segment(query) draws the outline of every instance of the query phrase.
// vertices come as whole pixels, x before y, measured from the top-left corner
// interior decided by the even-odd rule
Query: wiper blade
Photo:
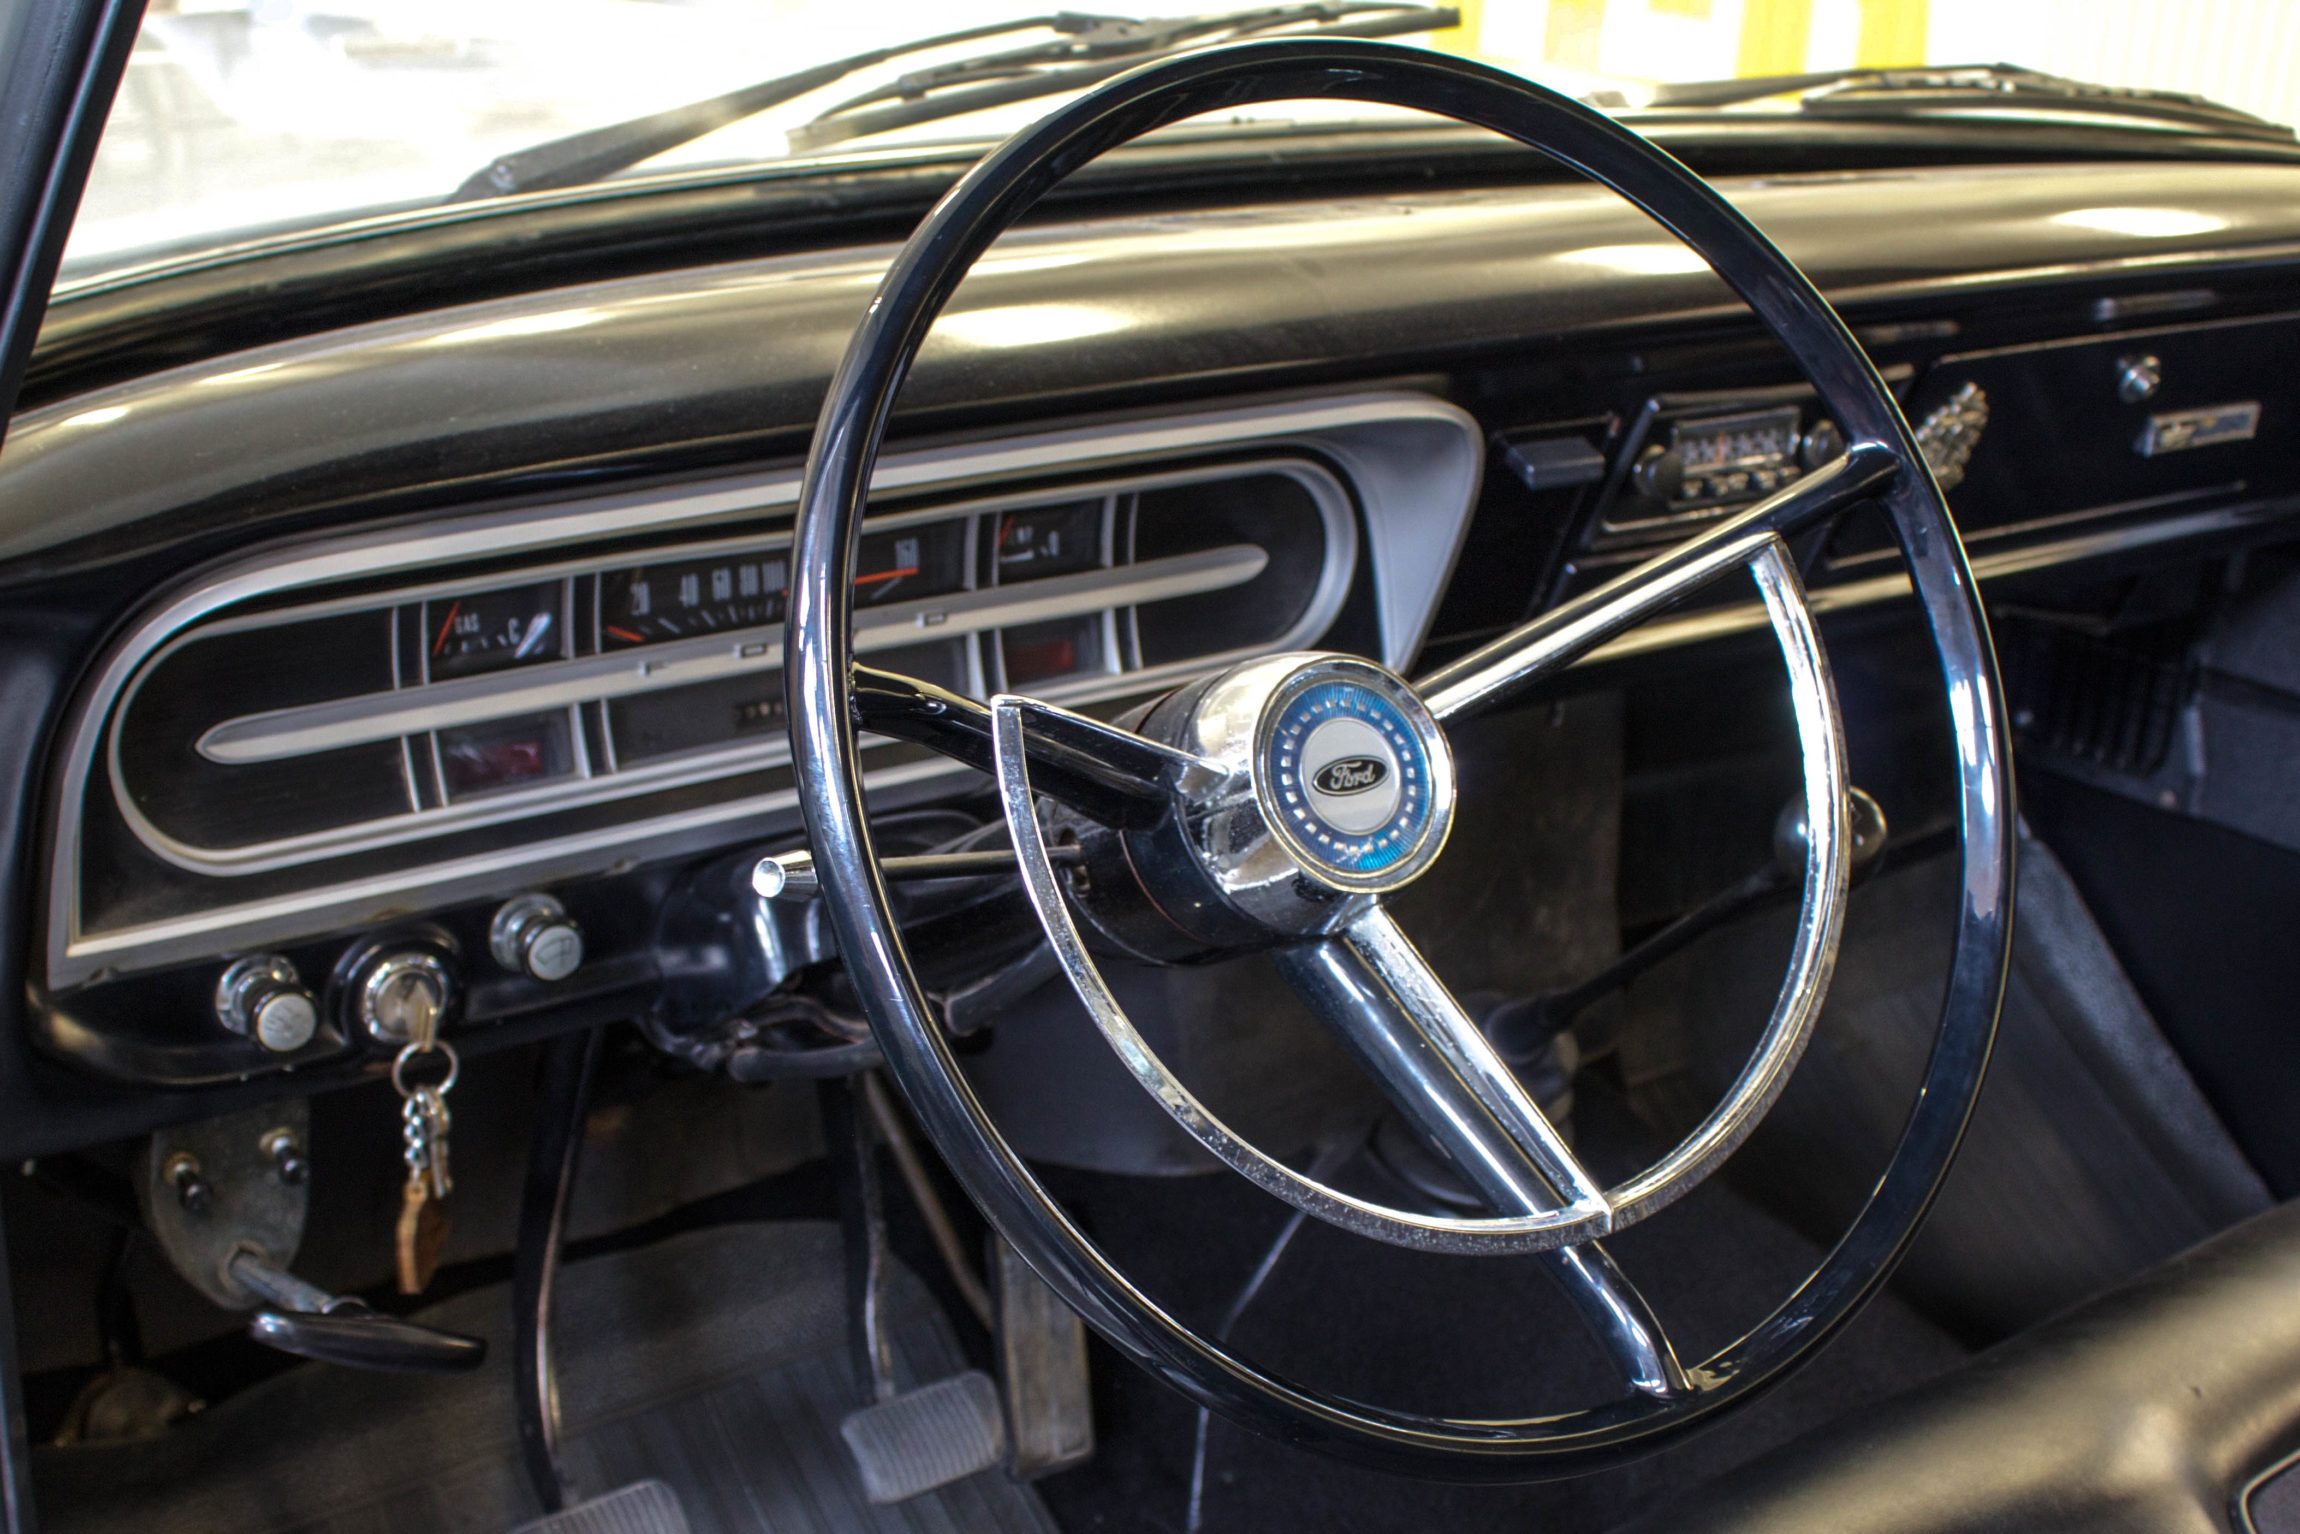
[[[2144,120],[2155,125],[2285,144],[2296,140],[2292,129],[2192,94],[2080,82],[2012,65],[1996,64],[1894,69],[1856,69],[1810,74],[1680,83],[1657,87],[1650,104],[1658,108],[1721,107],[1787,94],[1801,94],[1800,109],[1808,115],[1846,119],[1983,112],[2097,116]]]
[[[1459,10],[1386,0],[1318,0],[1203,16],[1146,20],[1079,12],[1060,12],[965,29],[878,49],[775,78],[709,99],[561,138],[499,157],[463,182],[446,200],[450,202],[585,185],[895,58],[1037,29],[1059,34],[1052,40],[920,71],[834,107],[790,136],[795,152],[1037,96],[1084,88],[1147,59],[1191,47],[1291,28],[1303,35],[1380,37],[1459,26]],[[899,104],[869,110],[892,98]]]
[[[538,144],[500,157],[469,177],[445,200],[452,202],[573,186],[592,182],[859,72],[904,55],[1030,30],[1086,30],[1110,18],[1064,12],[969,28],[867,52],[775,78],[713,98]]]
[[[1115,20],[1079,37],[917,71],[833,106],[788,134],[793,153],[812,152],[832,145],[1039,97],[1086,89],[1151,57],[1288,29],[1296,36],[1378,38],[1440,30],[1461,25],[1458,7],[1432,7],[1381,0],[1347,0],[1343,3],[1289,4],[1215,15],[1139,21]]]
[[[1803,74],[1746,77],[1667,83],[1656,86],[1649,103],[1651,107],[1682,108],[1722,107],[1760,100],[1773,96],[1804,92],[1856,78],[1877,75],[1881,71],[1845,69]]]

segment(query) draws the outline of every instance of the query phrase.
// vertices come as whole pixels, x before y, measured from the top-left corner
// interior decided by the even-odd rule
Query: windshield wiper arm
[[[2141,119],[2157,124],[2283,144],[2294,142],[2294,130],[2199,96],[2167,91],[2088,84],[2008,64],[1882,69],[1852,69],[1809,74],[1665,84],[1656,89],[1649,105],[1657,108],[1724,107],[1777,95],[1800,94],[1800,109],[1809,115],[1846,118],[2005,110],[2079,114]]]
[[[897,57],[1024,31],[1050,30],[1058,39],[921,71],[833,108],[792,135],[794,151],[1092,84],[1148,58],[1208,42],[1229,40],[1287,27],[1303,28],[1308,35],[1389,36],[1459,26],[1459,10],[1387,0],[1316,0],[1205,16],[1144,20],[1077,12],[1062,12],[971,28],[854,55],[692,104],[557,139],[499,157],[463,182],[447,199],[451,202],[587,184]],[[893,97],[903,103],[871,112],[866,107]]]
[[[862,53],[748,86],[713,98],[552,140],[498,157],[462,183],[446,200],[450,202],[575,186],[595,181],[778,105],[900,56],[1028,30],[1085,32],[1115,18],[1064,12],[973,27]]]
[[[1287,28],[1296,36],[1379,38],[1458,27],[1461,13],[1454,7],[1427,7],[1398,0],[1327,0],[1323,3],[1287,4],[1216,15],[1114,22],[1077,39],[999,53],[914,72],[838,104],[788,133],[795,154],[1033,98],[1087,88],[1150,57]]]

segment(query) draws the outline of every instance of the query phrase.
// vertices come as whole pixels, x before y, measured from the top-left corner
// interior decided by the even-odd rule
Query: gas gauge
[[[429,601],[423,605],[424,648],[428,679],[436,681],[492,672],[563,657],[564,653],[562,581],[548,582]]]

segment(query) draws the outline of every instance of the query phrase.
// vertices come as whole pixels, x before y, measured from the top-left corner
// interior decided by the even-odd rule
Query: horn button
[[[1364,879],[1400,864],[1418,850],[1430,820],[1428,755],[1403,712],[1381,693],[1355,679],[1321,679],[1292,697],[1271,721],[1261,764],[1270,787],[1268,808],[1308,870]]]
[[[1438,724],[1404,680],[1382,666],[1350,656],[1290,654],[1247,662],[1166,700],[1143,721],[1144,732],[1221,768],[1219,789],[1176,801],[1176,812],[1152,829],[1096,838],[1106,855],[1088,860],[1118,874],[1111,842],[1122,842],[1127,884],[1198,952],[1256,946],[1331,929],[1348,918],[1363,898],[1400,888],[1424,871],[1441,851],[1453,816],[1454,778],[1451,754]],[[1147,933],[1109,878],[1097,873],[1082,907],[1108,934],[1143,956],[1180,957],[1181,951]]]

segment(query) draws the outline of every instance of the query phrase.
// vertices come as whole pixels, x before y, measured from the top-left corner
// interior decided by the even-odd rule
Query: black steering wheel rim
[[[1966,1125],[1991,1046],[2010,953],[2014,828],[2009,746],[1986,623],[1960,542],[1905,421],[1864,353],[1811,283],[1715,190],[1665,153],[1591,108],[1484,65],[1394,45],[1336,40],[1276,40],[1221,48],[1146,65],[1053,112],[984,158],[926,217],[883,280],[836,373],[814,437],[798,519],[786,658],[794,766],[829,917],[891,1073],[972,1198],[1047,1282],[1122,1354],[1196,1401],[1260,1432],[1394,1471],[1464,1480],[1519,1480],[1585,1472],[1656,1448],[1774,1383],[1849,1320],[1891,1272],[1937,1193]],[[871,473],[900,386],[938,312],[983,250],[1062,177],[1115,146],[1182,118],[1270,100],[1338,98],[1414,108],[1494,130],[1545,153],[1625,197],[1707,259],[1791,353],[1849,439],[1891,450],[1902,468],[1883,495],[1936,647],[1957,751],[1963,860],[1953,955],[1934,1050],[1890,1165],[1861,1213],[1814,1273],[1769,1318],[1690,1372],[1691,1389],[1670,1400],[1635,1395],[1579,1411],[1510,1421],[1449,1419],[1377,1407],[1282,1380],[1189,1330],[1106,1260],[1005,1143],[958,1069],[906,958],[870,843],[850,695],[852,564]]]

